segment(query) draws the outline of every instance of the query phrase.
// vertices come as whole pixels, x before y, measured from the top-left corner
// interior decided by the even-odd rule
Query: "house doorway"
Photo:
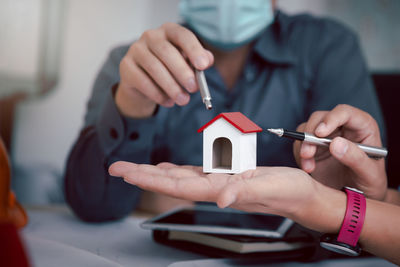
[[[215,169],[227,169],[231,170],[232,168],[232,144],[231,142],[228,138],[222,137],[215,139],[213,143],[213,158],[212,162],[213,166],[211,166]]]

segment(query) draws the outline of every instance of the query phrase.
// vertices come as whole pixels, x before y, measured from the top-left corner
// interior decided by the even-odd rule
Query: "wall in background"
[[[12,158],[16,177],[14,185],[18,187],[17,192],[22,201],[45,202],[48,198],[52,201],[59,201],[61,192],[61,179],[54,179],[54,177],[60,178],[67,155],[83,123],[83,116],[92,85],[99,69],[111,49],[120,44],[129,43],[140,36],[145,29],[156,27],[166,21],[177,21],[176,7],[178,0],[163,1],[159,0],[120,0],[116,1],[100,0],[70,0],[65,2],[65,23],[60,70],[61,76],[58,84],[53,92],[40,99],[31,99],[20,104],[16,113],[16,121],[12,151]],[[29,190],[18,192],[21,187]]]
[[[355,31],[359,35],[361,44],[369,66],[372,71],[387,72],[400,72],[400,1],[396,0],[337,0],[333,1],[325,0],[277,0],[278,6],[289,13],[309,12],[315,15],[329,17],[339,20]]]
[[[3,1],[0,6],[0,54],[0,71],[3,75],[33,77],[35,73],[36,64],[38,56],[37,51],[39,46],[41,5],[40,0],[22,0],[18,1],[10,0],[1,0]],[[14,17],[18,17],[19,19],[15,21]],[[20,53],[19,51],[24,51],[24,53]]]
[[[66,158],[83,122],[85,107],[95,77],[111,48],[119,44],[132,42],[146,29],[156,27],[167,21],[178,21],[176,5],[180,0],[119,0],[115,1],[99,0],[67,0],[65,4],[65,22],[60,69],[61,77],[55,90],[41,99],[31,99],[18,106],[12,155],[12,159],[16,170],[17,186],[28,190],[17,192],[23,200],[39,203],[50,201],[61,201],[61,176]],[[316,15],[327,15],[343,21],[361,34],[361,41],[371,69],[385,71],[400,71],[400,39],[399,28],[400,1],[396,0],[355,0],[351,1],[341,0],[278,0],[278,5],[289,13],[308,11]]]
[[[41,32],[40,29],[40,20],[42,13],[42,9],[41,0],[23,0],[19,1],[7,0],[0,1],[0,93],[0,98],[9,96],[14,92],[15,88],[24,88],[23,92],[33,92],[38,68],[40,41]]]

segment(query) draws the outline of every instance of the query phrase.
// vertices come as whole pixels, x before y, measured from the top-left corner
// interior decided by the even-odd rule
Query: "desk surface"
[[[130,217],[120,221],[107,223],[91,224],[85,223],[77,219],[66,207],[61,208],[28,209],[29,223],[22,231],[22,236],[25,241],[30,259],[34,266],[46,267],[51,266],[97,266],[111,267],[122,266],[166,266],[170,265],[175,267],[186,266],[238,266],[244,264],[228,260],[212,260],[200,255],[157,244],[152,239],[151,232],[141,229],[139,225],[145,218]],[[371,259],[328,261],[311,264],[307,263],[307,266],[322,266],[326,267],[341,266],[395,266],[382,259],[372,258]],[[283,266],[306,266],[302,263],[288,263]],[[263,266],[260,264],[251,264],[251,266]]]
[[[151,232],[140,228],[139,224],[145,219],[143,218],[130,217],[120,221],[95,224],[85,223],[79,220],[66,208],[52,208],[48,209],[28,209],[29,223],[22,231],[22,235],[26,242],[28,253],[35,266],[148,266],[165,266],[178,261],[201,259],[200,255],[171,248],[153,242]]]

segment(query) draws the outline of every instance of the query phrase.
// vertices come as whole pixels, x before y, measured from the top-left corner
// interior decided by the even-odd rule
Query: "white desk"
[[[29,222],[22,232],[22,236],[26,242],[28,253],[34,265],[40,267],[55,266],[59,267],[68,266],[157,266],[165,266],[178,261],[201,259],[202,257],[197,254],[182,251],[155,243],[152,239],[151,231],[141,229],[139,225],[144,219],[131,217],[115,222],[92,224],[85,223],[79,220],[66,208],[48,209],[28,209]]]
[[[141,218],[130,217],[120,221],[96,224],[85,223],[79,220],[66,208],[28,209],[29,223],[22,231],[22,236],[25,241],[32,266],[43,267],[83,266],[87,267],[146,266],[153,266],[190,267],[215,266],[219,267],[226,266],[266,266],[261,263],[246,263],[223,259],[215,260],[206,258],[200,255],[172,248],[155,243],[152,239],[151,232],[140,228],[139,224],[145,219]],[[320,267],[365,266],[395,266],[386,261],[376,258],[322,261],[315,263],[286,263],[279,266],[291,267],[316,266]]]

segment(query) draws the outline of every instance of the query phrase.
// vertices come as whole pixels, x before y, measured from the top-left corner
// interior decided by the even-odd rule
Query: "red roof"
[[[262,132],[262,128],[261,128],[248,118],[240,112],[230,112],[228,113],[222,113],[218,115],[199,129],[196,131],[199,133],[203,131],[206,128],[217,120],[222,117],[223,118],[234,126],[239,130],[244,133]]]

